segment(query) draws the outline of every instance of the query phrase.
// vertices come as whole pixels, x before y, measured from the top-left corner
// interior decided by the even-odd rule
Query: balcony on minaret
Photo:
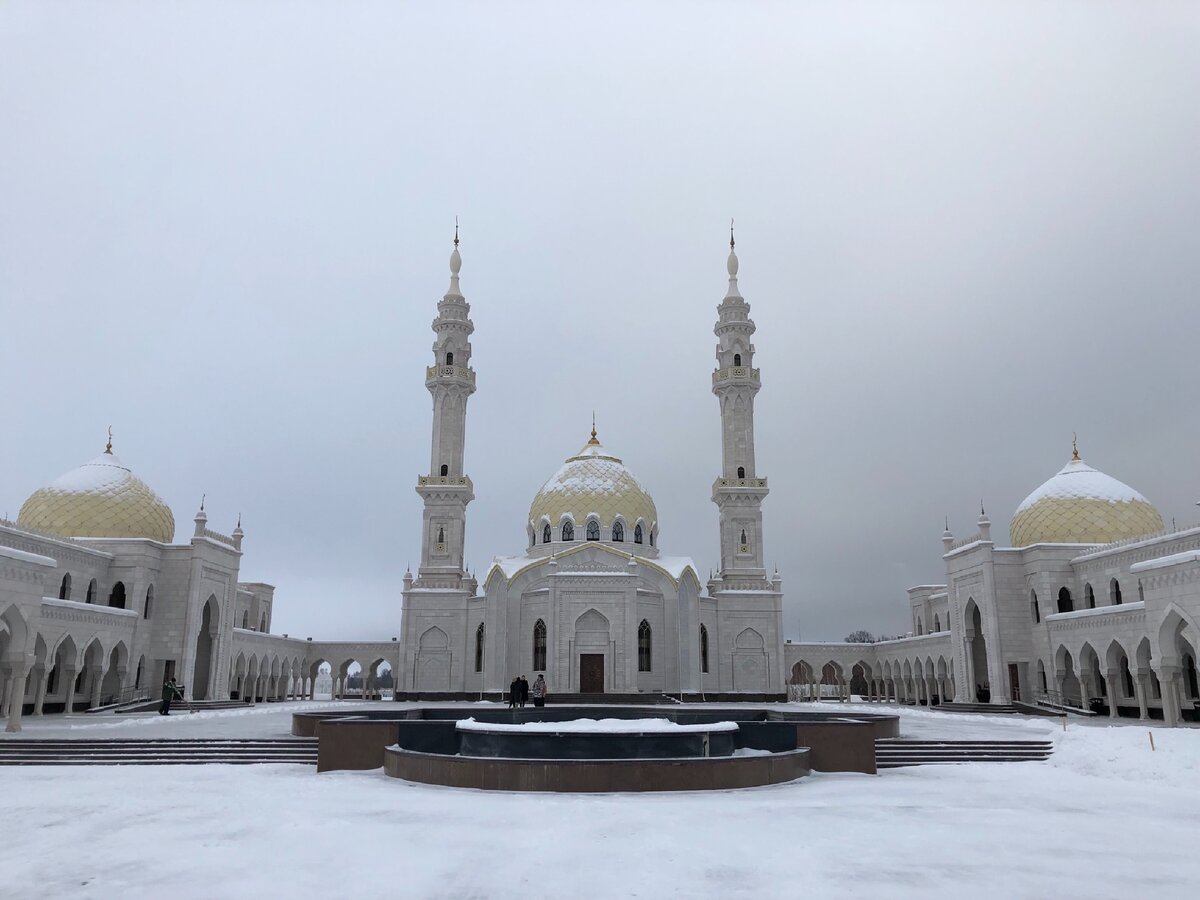
[[[464,489],[473,494],[473,483],[467,475],[419,475],[418,479],[417,488],[437,488]]]
[[[472,369],[455,365],[438,365],[426,368],[426,386],[431,388],[439,384],[449,384],[465,385],[474,388],[476,380],[476,374]]]
[[[742,493],[750,496],[763,497],[768,491],[768,482],[766,478],[752,477],[754,478],[717,478],[713,484],[713,491],[714,495],[719,491],[723,493]]]
[[[750,384],[760,386],[760,369],[747,366],[732,366],[714,370],[712,377],[713,387],[725,384]]]

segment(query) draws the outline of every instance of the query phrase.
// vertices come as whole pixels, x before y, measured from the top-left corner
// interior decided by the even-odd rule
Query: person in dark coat
[[[169,715],[170,706],[173,700],[178,699],[182,699],[182,695],[173,677],[164,681],[162,692],[162,704],[160,710],[160,715]]]
[[[530,688],[529,684],[524,675],[521,675],[519,679],[520,685],[519,707],[524,708],[528,701]]]
[[[520,693],[520,677],[516,675],[510,684],[509,689],[509,708],[515,708],[518,702]]]
[[[542,674],[539,674],[532,687],[533,701],[535,707],[543,707],[548,694],[547,686]]]

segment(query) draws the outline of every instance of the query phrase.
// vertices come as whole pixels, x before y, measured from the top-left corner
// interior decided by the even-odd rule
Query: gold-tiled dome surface
[[[111,452],[105,453],[56,479],[30,496],[22,506],[18,516],[19,525],[65,537],[129,538],[147,538],[168,544],[174,537],[175,525],[172,512],[162,499]]]
[[[1165,526],[1161,515],[1147,499],[1131,487],[1089,466],[1080,459],[1073,459],[1063,469],[1028,496],[1018,508],[1010,524],[1010,535],[1013,546],[1020,547],[1038,543],[1065,543],[1102,544],[1161,532]]]
[[[656,524],[656,508],[652,499],[618,457],[611,455],[598,443],[589,443],[578,454],[568,459],[537,493],[530,507],[529,520],[536,528],[544,515],[556,528],[564,515],[571,515],[577,530],[577,539],[582,539],[588,515],[595,512],[604,528],[609,528],[618,515],[624,518],[627,530],[626,540],[632,540],[632,530],[639,519],[644,520],[645,527],[650,528]]]

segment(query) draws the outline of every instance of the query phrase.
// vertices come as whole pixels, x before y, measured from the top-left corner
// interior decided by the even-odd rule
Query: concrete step
[[[91,765],[114,764],[252,764],[291,763],[315,765],[317,758],[317,739],[248,739],[244,740],[156,739],[141,740],[117,739],[80,740],[48,739],[2,739],[0,743],[0,765]]]
[[[962,741],[909,740],[903,739],[878,739],[876,743],[876,761],[878,769],[917,765],[940,764],[957,764],[973,762],[1002,762],[1043,761],[1049,758],[1053,751],[1053,744],[1046,741],[984,740]]]
[[[934,708],[942,711],[951,712],[993,714],[1020,714],[1020,710],[1011,704],[969,703],[946,702]]]

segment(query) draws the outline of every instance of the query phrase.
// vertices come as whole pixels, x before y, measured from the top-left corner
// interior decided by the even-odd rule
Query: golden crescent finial
[[[734,230],[734,220],[731,216],[730,235],[730,243],[731,251],[735,248]]]
[[[589,441],[589,445],[598,445],[599,443],[597,436],[595,413],[593,410],[591,437]]]
[[[459,244],[459,222],[457,214],[455,218],[455,223],[454,246],[457,248]]]
[[[111,424],[108,428],[108,437],[105,449],[105,453],[112,455],[112,442],[113,430]]]
[[[1077,434],[1073,432],[1072,445],[1072,461],[1080,461],[1081,459],[1077,445]]]

